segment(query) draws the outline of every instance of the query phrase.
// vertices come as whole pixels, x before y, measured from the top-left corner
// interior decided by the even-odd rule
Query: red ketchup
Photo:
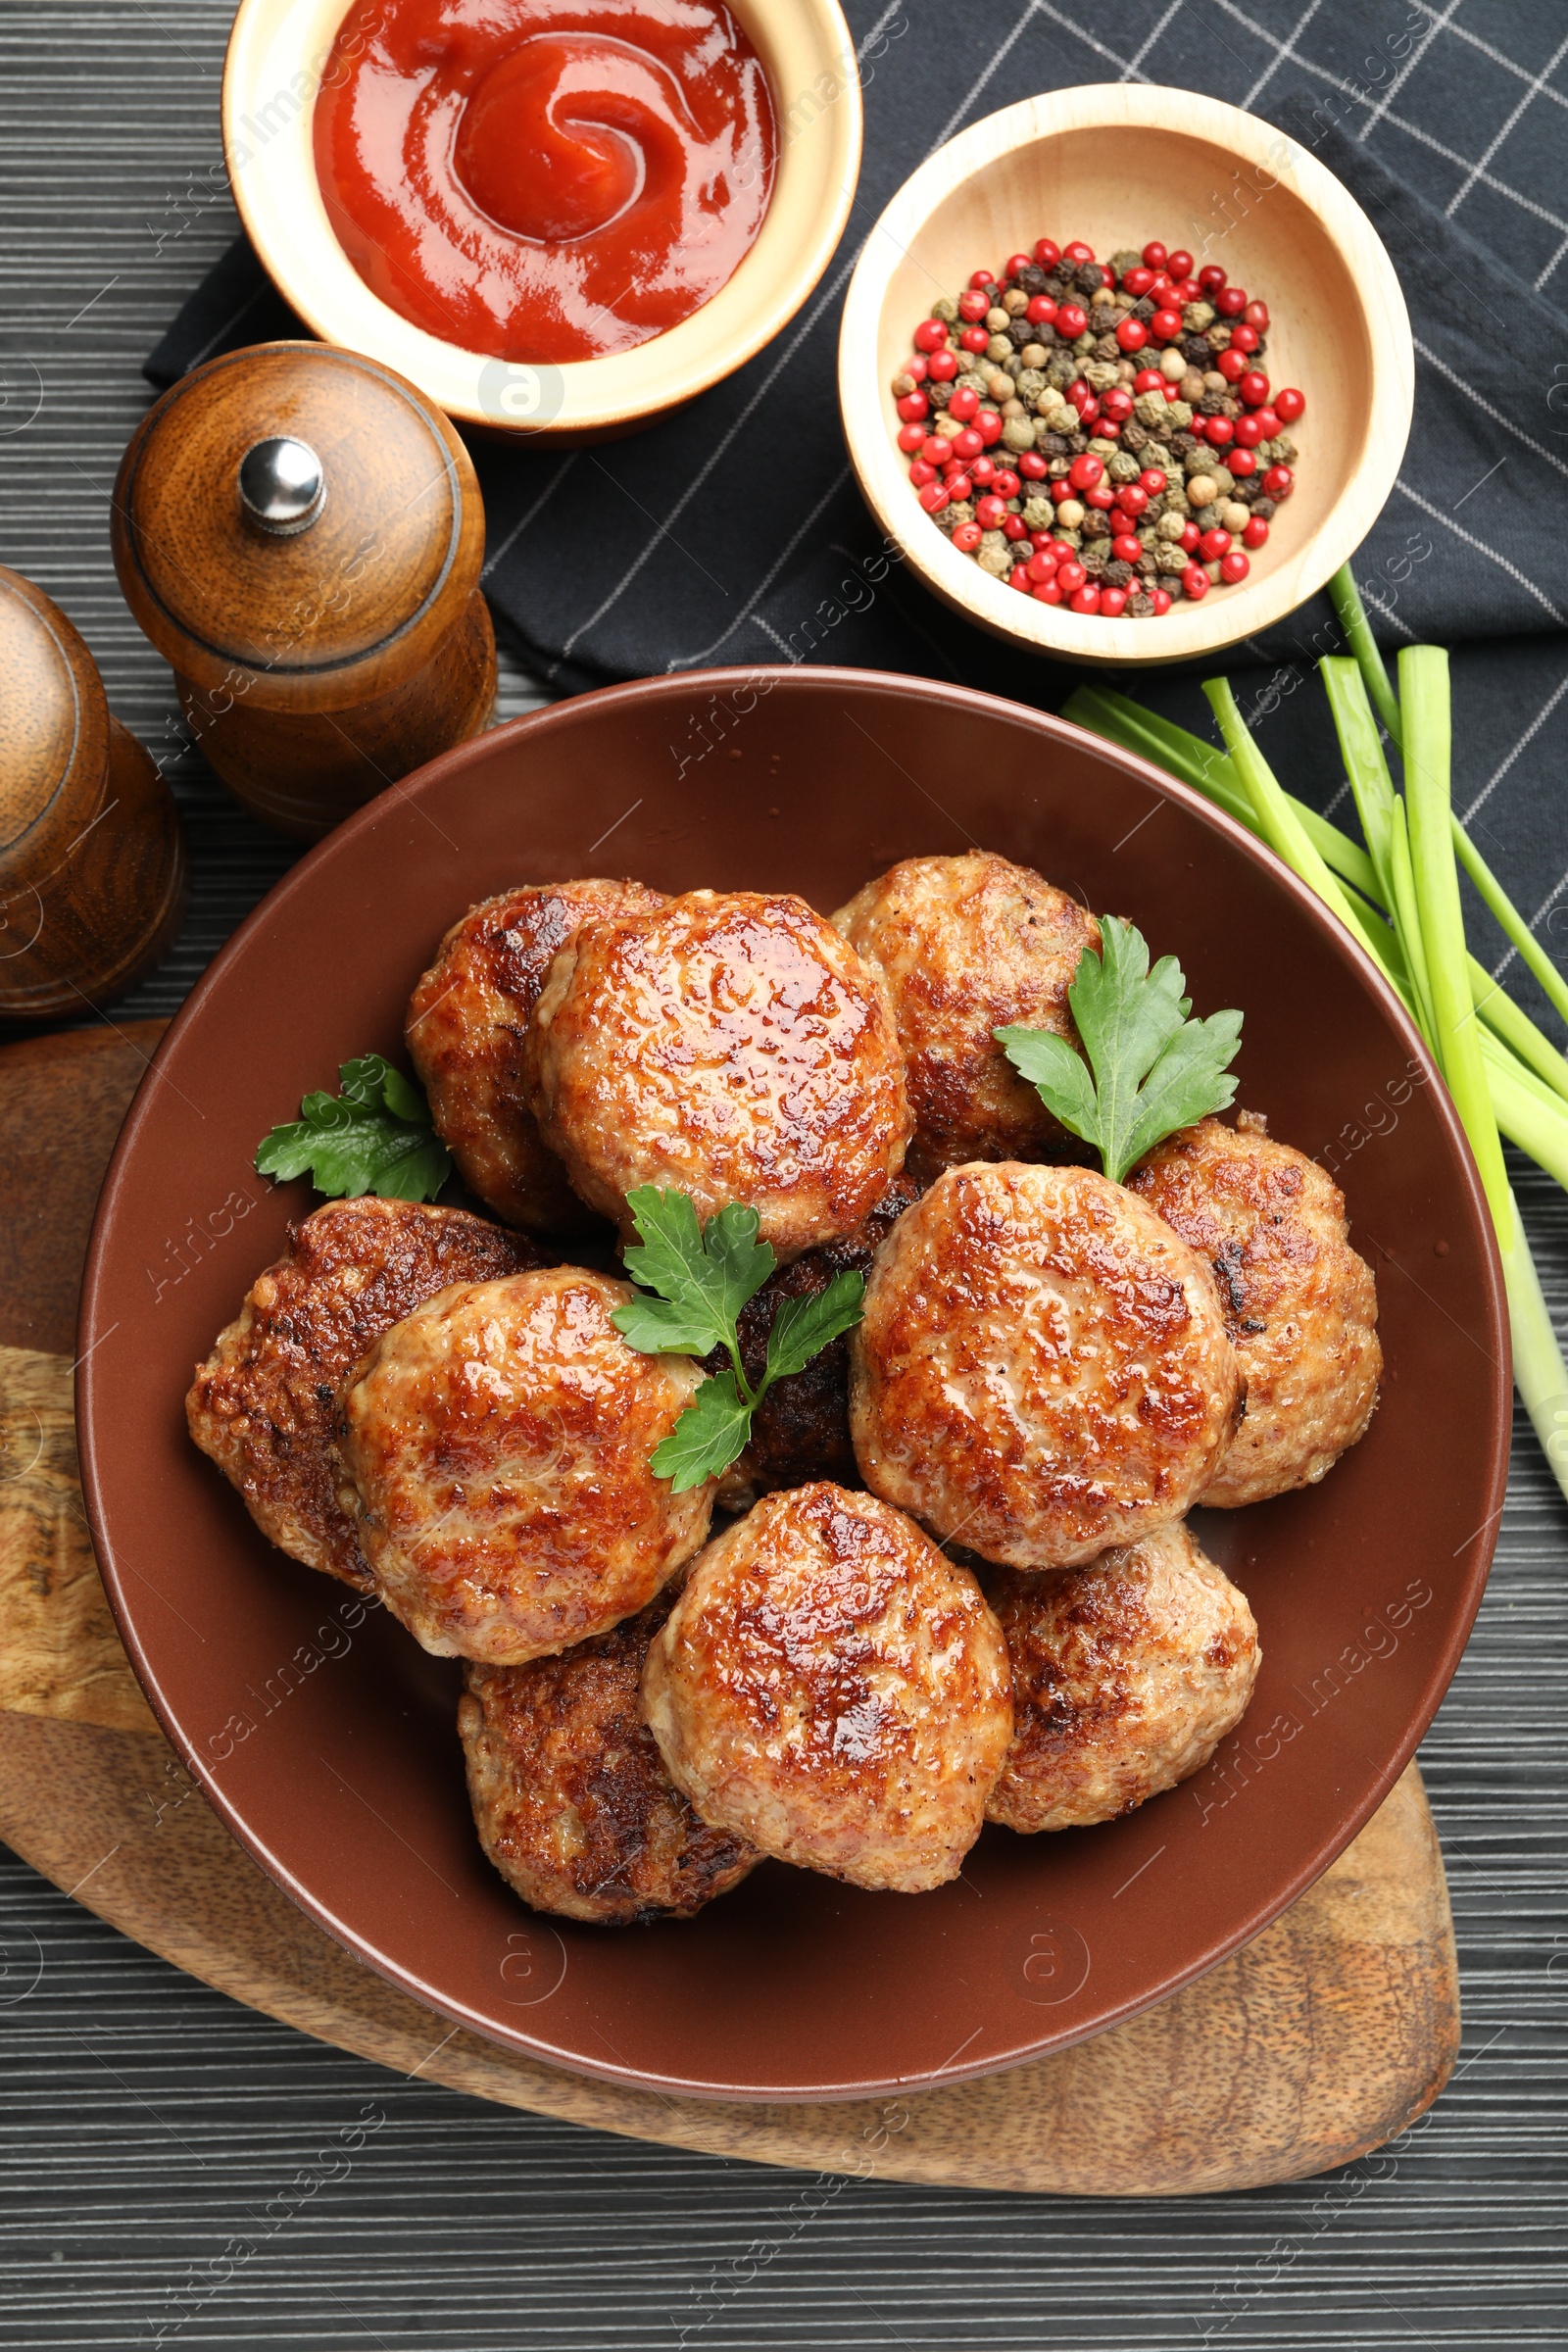
[[[314,114],[315,166],[333,229],[356,270],[377,296],[415,325],[461,347],[515,362],[572,363],[634,348],[689,317],[724,285],[758,235],[770,193],[777,144],[774,113],[760,60],[725,6],[707,0],[355,0],[338,32]]]

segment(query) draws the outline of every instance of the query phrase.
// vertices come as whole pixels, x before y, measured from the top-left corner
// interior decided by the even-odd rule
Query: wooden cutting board
[[[489,2099],[649,2140],[821,2172],[1028,2191],[1133,2196],[1246,2188],[1344,2165],[1397,2133],[1437,2096],[1451,2071],[1460,2033],[1456,1961],[1441,1852],[1415,1767],[1325,1878],[1245,1950],[1155,2009],[1074,2049],[979,2082],[893,2100],[811,2106],[721,2104],[634,2091],[551,2070],[454,2028],[383,1983],[306,1919],[227,1835],[157,1729],[123,1655],[98,1580],[77,1484],[71,1398],[75,1302],[91,1211],[114,1138],[163,1024],[138,1023],[0,1048],[0,1833],[35,1869],[126,1935],[231,1996],[365,2058]]]

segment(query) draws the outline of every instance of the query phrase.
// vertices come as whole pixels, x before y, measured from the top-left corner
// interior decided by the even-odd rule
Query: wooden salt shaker
[[[185,900],[185,845],[172,796],[143,747],[110,714],[96,665],[76,630],[41,589],[0,565],[0,1018],[56,1019],[82,1014],[119,996],[162,958],[179,927]]]
[[[139,624],[172,665],[187,722],[211,763],[249,809],[282,832],[311,839],[421,763],[482,729],[494,702],[496,668],[493,624],[477,584],[483,557],[484,512],[470,459],[449,421],[400,375],[360,355],[314,343],[272,343],[228,354],[190,372],[156,403],[128,445],[115,487],[114,549],[122,591]]]

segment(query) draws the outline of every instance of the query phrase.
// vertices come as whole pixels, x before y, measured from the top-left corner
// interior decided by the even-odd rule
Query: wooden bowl
[[[348,0],[241,0],[228,44],[222,87],[222,128],[230,184],[250,240],[280,293],[318,336],[382,362],[413,382],[453,418],[499,432],[566,443],[617,436],[678,407],[731,373],[779,332],[811,293],[837,246],[854,197],[861,145],[861,105],[852,38],[836,0],[728,1],[764,66],[778,121],[779,148],[774,187],[760,234],[728,282],[690,318],[629,352],[581,363],[525,368],[447,343],[413,324],[370,292],[332,231],[318,180],[312,145],[313,100]]]
[[[84,1287],[77,1396],[83,1479],[98,1555],[130,1657],[167,1731],[222,1818],[284,1888],[362,1959],[449,2018],[547,2061],[639,2084],[751,2098],[827,2098],[977,2076],[1078,2039],[1170,1992],[1256,1934],[1324,1869],[1379,1805],[1430,1721],[1460,1653],[1485,1581],[1506,1472],[1511,1399],[1499,1273],[1485,1204],[1452,1108],[1398,1004],[1313,898],[1253,839],[1146,763],[1060,721],[960,689],[896,676],[808,668],[662,677],[577,697],[460,747],[355,815],[297,864],[217,958],[170,1031],[130,1113],[100,1200]],[[920,1897],[867,1892],[771,1863],[689,1923],[612,1931],[530,1914],[483,1859],[469,1815],[455,1727],[457,1666],[422,1653],[385,1612],[270,1548],[184,1430],[181,1399],[198,1361],[313,1196],[254,1175],[257,1140],[357,1052],[400,1053],[405,1004],[451,919],[507,884],[611,871],[664,888],[793,888],[829,910],[899,856],[960,851],[974,840],[1031,862],[1180,955],[1198,1009],[1246,1008],[1240,1097],[1281,1139],[1333,1158],[1378,1282],[1387,1380],[1370,1434],[1317,1487],[1244,1511],[1202,1514],[1202,1541],[1248,1593],[1261,1630],[1261,1676],[1248,1716],[1200,1775],[1112,1825],[1033,1839],[988,1830],[954,1884]],[[670,752],[718,710],[731,720],[721,747],[687,762]]]
[[[972,126],[933,154],[894,197],[867,240],[847,295],[840,341],[840,402],[847,442],[862,490],[883,530],[904,547],[912,569],[947,603],[993,632],[1081,663],[1122,666],[1207,658],[1278,622],[1322,586],[1361,543],[1393,488],[1411,426],[1415,360],[1407,314],[1392,262],[1366,216],[1339,181],[1301,146],[1251,114],[1189,91],[1121,83],[1078,87],[1020,102]],[[941,293],[956,298],[977,267],[996,267],[1042,236],[1088,241],[1098,258],[1158,238],[1213,263],[1270,306],[1266,369],[1274,386],[1298,386],[1305,395],[1296,480],[1245,583],[1213,589],[1200,605],[1179,600],[1163,618],[1105,620],[1027,599],[960,554],[916,504],[889,384],[911,349],[912,329]]]

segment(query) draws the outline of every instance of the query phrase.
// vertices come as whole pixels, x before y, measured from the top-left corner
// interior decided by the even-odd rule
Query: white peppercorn
[[[1247,507],[1233,500],[1227,500],[1221,508],[1218,518],[1221,526],[1235,534],[1240,533],[1246,526],[1250,517]]]
[[[1010,322],[1010,315],[1005,309],[995,306],[987,312],[984,322],[988,331],[992,334],[1004,333]]]
[[[1200,472],[1189,477],[1187,484],[1187,498],[1191,507],[1200,510],[1205,508],[1215,500],[1217,493],[1216,484],[1207,472]]]
[[[1167,381],[1179,383],[1186,373],[1186,362],[1181,353],[1173,348],[1167,348],[1161,356],[1158,364],[1160,372]]]
[[[1077,499],[1067,499],[1055,507],[1055,517],[1063,532],[1080,530],[1086,515],[1086,508]]]
[[[1006,335],[1002,333],[993,333],[988,343],[986,356],[993,363],[1000,364],[1011,355],[1012,345]]]

